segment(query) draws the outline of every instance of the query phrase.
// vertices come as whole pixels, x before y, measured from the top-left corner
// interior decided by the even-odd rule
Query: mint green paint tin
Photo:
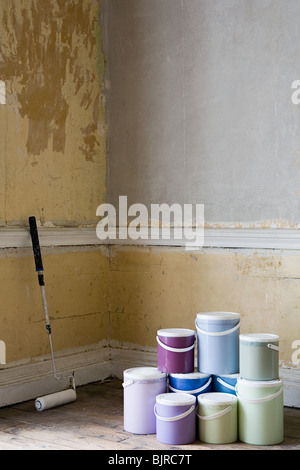
[[[234,442],[237,440],[237,396],[228,393],[212,392],[198,395],[198,410],[197,414],[198,418],[198,433],[200,441],[215,444],[226,444]]]
[[[244,334],[239,336],[240,371],[240,376],[248,380],[274,380],[279,378],[279,336],[274,334],[260,333],[254,333],[252,334]]]
[[[246,380],[242,378],[238,378],[236,387],[238,400],[238,419],[239,439],[243,442],[254,445],[273,445],[281,443],[284,437],[284,418],[283,395],[283,385],[282,380],[258,381]]]

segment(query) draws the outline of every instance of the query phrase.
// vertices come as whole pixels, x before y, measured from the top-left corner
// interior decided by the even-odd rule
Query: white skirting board
[[[69,379],[64,379],[56,380],[53,375],[52,364],[51,357],[46,359],[25,364],[15,365],[8,365],[0,369],[0,407],[34,399],[40,396],[63,390],[69,387]],[[56,369],[58,376],[70,376],[74,371],[75,384],[78,386],[102,380],[111,376],[111,357],[110,348],[96,345],[95,344],[94,348],[87,351],[80,347],[76,350],[72,350],[71,355],[66,351],[63,356],[58,354],[55,358]]]
[[[300,369],[288,368],[280,368],[280,376],[283,381],[284,389],[284,402],[285,406],[292,407],[300,408]]]
[[[100,345],[95,346],[87,351],[81,348],[70,353],[65,352],[62,356],[56,358],[56,367],[59,374],[66,375],[74,371],[76,387],[82,385],[103,380],[110,377],[116,377],[122,380],[124,370],[133,367],[143,367],[156,366],[157,362],[156,348],[150,348],[146,350],[104,346]],[[0,370],[0,407],[34,399],[39,396],[62,390],[68,387],[68,380],[56,380],[53,376],[51,358],[26,364],[6,366]],[[300,369],[280,368],[280,374],[284,384],[284,402],[285,406],[300,408]]]
[[[211,248],[256,249],[300,250],[300,229],[260,228],[208,228],[204,230],[203,248]],[[86,227],[69,228],[59,227],[54,228],[44,227],[39,227],[39,235],[41,247],[105,245],[122,245],[145,246],[185,247],[187,245],[181,240],[177,240],[174,235],[174,230],[170,228],[170,239],[136,239],[127,238],[126,240],[117,238],[102,240],[97,237],[96,228]],[[0,248],[24,248],[31,247],[31,242],[29,229],[19,228],[0,228]]]

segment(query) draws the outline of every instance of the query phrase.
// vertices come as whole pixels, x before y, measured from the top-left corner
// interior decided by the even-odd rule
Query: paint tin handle
[[[230,411],[232,410],[232,406],[230,405],[223,410],[215,414],[206,416],[202,416],[198,414],[196,415],[198,416],[200,420],[210,420],[218,418],[225,415],[226,414]]]
[[[191,346],[184,348],[173,348],[162,343],[158,337],[157,335],[156,340],[157,338],[157,343],[163,348],[171,352],[177,352],[182,353],[180,352],[185,352],[189,351],[195,347],[195,343],[194,342]]]
[[[133,384],[135,382],[132,380],[127,380],[127,381],[122,383],[123,388],[127,387],[128,386]]]
[[[217,381],[222,385],[227,388],[234,391],[236,390],[236,387],[229,384],[224,381],[219,377],[217,377]]]
[[[270,343],[269,344],[268,342],[267,347],[276,351],[280,351],[280,348],[277,346]]]
[[[217,332],[209,332],[202,329],[197,325],[197,319],[195,322],[196,329],[201,333],[210,336],[221,336],[230,334],[236,331],[240,326],[240,322],[232,328],[228,330]]]
[[[254,399],[249,399],[242,396],[237,392],[237,394],[238,400],[243,402],[250,403],[255,403],[266,402],[274,399],[281,395],[283,391],[283,387],[281,386],[278,391],[273,394],[262,398]]]
[[[154,406],[154,413],[157,419],[168,422],[172,421],[176,421],[182,419],[186,417],[192,412],[195,410],[195,406],[193,405],[186,411],[183,413],[179,415],[170,417],[163,417],[158,415],[156,409],[156,403]]]
[[[212,377],[210,377],[208,381],[201,387],[197,389],[191,390],[185,391],[187,390],[182,390],[174,388],[173,387],[169,385],[169,389],[173,391],[171,392],[178,393],[182,393],[195,394],[199,394],[205,389],[209,386],[212,380]]]

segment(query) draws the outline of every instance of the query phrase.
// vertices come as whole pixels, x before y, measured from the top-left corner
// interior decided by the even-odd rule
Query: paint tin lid
[[[196,396],[189,394],[179,392],[181,393],[164,393],[156,396],[156,403],[163,405],[172,406],[181,406],[192,405],[196,403]]]
[[[240,376],[240,375],[239,371],[238,373],[228,374],[215,374],[213,375],[217,378],[226,378],[231,379],[229,378],[236,379]]]
[[[141,380],[145,381],[150,380],[160,379],[166,377],[167,374],[163,372],[160,372],[157,368],[153,367],[138,367],[134,368],[128,369],[123,372],[124,378],[128,378],[127,379],[140,381]]]
[[[231,312],[215,311],[217,312],[208,312],[198,313],[197,316],[197,320],[213,321],[228,320],[237,320],[241,317],[239,313]]]
[[[198,379],[207,378],[211,376],[211,374],[204,373],[198,372],[193,372],[189,373],[170,373],[170,377],[180,379]]]
[[[168,328],[166,329],[161,329],[157,331],[157,335],[159,336],[170,337],[184,337],[195,336],[195,331],[190,329],[178,328]]]
[[[254,380],[248,380],[241,377],[237,379],[237,385],[241,384],[241,386],[245,385],[245,386],[261,388],[270,387],[274,387],[281,386],[283,383],[282,379],[278,379],[262,381]]]
[[[234,403],[237,402],[237,396],[229,393],[215,392],[209,392],[211,393],[206,393],[198,395],[198,403],[204,405],[229,405]]]
[[[241,341],[250,342],[269,342],[267,343],[279,341],[279,336],[274,334],[264,333],[250,333],[248,334],[242,334],[240,335],[240,339]]]

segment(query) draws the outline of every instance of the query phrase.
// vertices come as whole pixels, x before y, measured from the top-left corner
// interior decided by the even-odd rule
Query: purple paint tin
[[[171,373],[190,373],[194,371],[194,358],[195,336],[195,332],[189,329],[173,328],[161,329],[157,331],[157,352],[158,370],[162,372]]]

